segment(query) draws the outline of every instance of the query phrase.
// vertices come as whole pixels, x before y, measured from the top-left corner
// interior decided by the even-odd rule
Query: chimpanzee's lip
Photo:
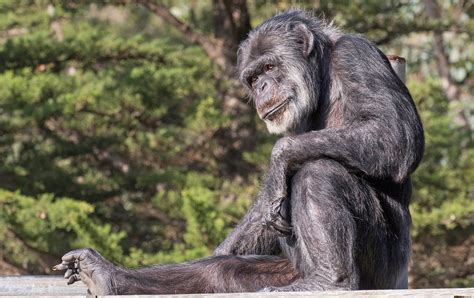
[[[287,99],[283,101],[277,105],[272,108],[263,115],[262,119],[265,120],[272,120],[274,115],[280,110],[288,104],[290,100],[290,98],[287,98]]]

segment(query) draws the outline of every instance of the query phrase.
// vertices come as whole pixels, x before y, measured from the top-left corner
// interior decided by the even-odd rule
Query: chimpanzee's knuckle
[[[100,256],[100,255],[95,249],[89,248],[83,248],[82,250],[81,248],[80,259],[83,260],[87,258],[90,259],[90,260],[99,258]]]

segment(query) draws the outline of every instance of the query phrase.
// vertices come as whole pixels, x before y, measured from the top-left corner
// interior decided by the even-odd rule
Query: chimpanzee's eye
[[[250,77],[249,82],[250,86],[254,86],[252,85],[258,80],[258,76],[254,75],[255,76]]]
[[[270,64],[266,64],[264,67],[265,72],[271,71],[274,67],[274,65]]]

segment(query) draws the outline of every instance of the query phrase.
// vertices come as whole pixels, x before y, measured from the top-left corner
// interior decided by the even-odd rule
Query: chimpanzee
[[[284,135],[276,143],[272,151],[269,168],[260,194],[241,222],[216,250],[214,256],[187,263],[158,266],[133,270],[117,267],[91,249],[80,249],[68,252],[54,269],[66,271],[65,277],[72,283],[81,279],[96,294],[198,293],[258,291],[289,291],[345,289],[385,289],[406,287],[406,273],[410,252],[410,216],[408,206],[411,194],[410,174],[416,169],[423,155],[424,141],[422,124],[409,92],[393,70],[384,54],[374,45],[361,36],[344,34],[326,22],[300,10],[290,10],[277,15],[255,28],[241,45],[238,52],[238,68],[241,81],[250,95],[258,113],[270,132]]]

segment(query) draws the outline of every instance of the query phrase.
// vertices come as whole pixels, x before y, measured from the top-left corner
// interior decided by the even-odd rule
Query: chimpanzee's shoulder
[[[382,72],[386,72],[390,67],[389,63],[386,57],[376,45],[363,36],[361,35],[344,34],[340,36],[333,46],[331,58],[333,67],[337,69],[351,73],[356,72],[361,73],[372,72],[370,73]]]

